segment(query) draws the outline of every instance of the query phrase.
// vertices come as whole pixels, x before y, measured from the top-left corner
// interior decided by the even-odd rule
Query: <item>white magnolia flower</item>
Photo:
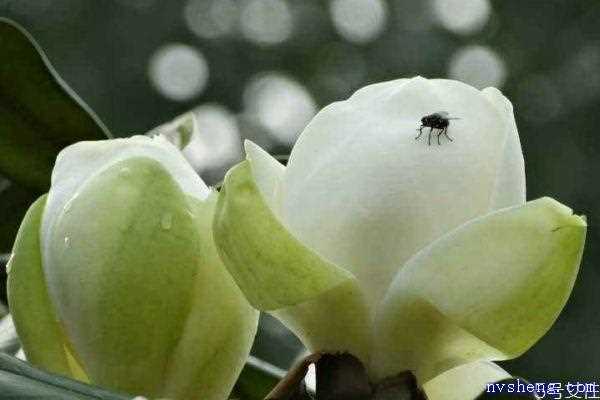
[[[212,237],[211,224],[217,196],[204,184],[175,147],[162,138],[133,137],[129,139],[83,142],[68,147],[59,154],[53,173],[51,190],[30,208],[19,231],[9,266],[9,300],[11,312],[28,360],[35,365],[50,371],[134,394],[175,399],[225,399],[232,388],[249,352],[257,324],[257,312],[251,308],[219,259]]]
[[[373,381],[411,369],[432,394],[434,384],[478,367],[485,379],[498,376],[498,367],[472,362],[513,358],[527,350],[550,328],[569,296],[578,270],[586,231],[585,221],[566,207],[548,197],[525,203],[524,162],[511,104],[496,88],[481,91],[457,81],[417,78],[368,85],[347,100],[326,106],[307,126],[292,151],[287,168],[252,143],[246,143],[247,159],[228,173],[215,215],[215,237],[222,259],[254,307],[272,312],[299,336],[311,351],[349,352],[363,360]],[[459,119],[449,121],[448,139],[442,134],[440,146],[434,129],[432,145],[427,144],[428,127],[416,141],[422,117],[441,111]],[[457,399],[483,389],[482,381],[475,385],[456,385]]]

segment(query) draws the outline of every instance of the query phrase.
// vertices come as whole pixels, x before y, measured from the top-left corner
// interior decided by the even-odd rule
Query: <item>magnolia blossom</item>
[[[205,185],[175,147],[162,138],[133,137],[129,139],[83,142],[68,147],[59,154],[53,173],[51,190],[30,208],[20,228],[9,264],[8,284],[10,309],[28,360],[41,368],[84,381],[131,393],[175,399],[225,399],[230,392],[245,362],[256,330],[258,313],[250,306],[221,262],[213,241],[211,226],[217,195]]]
[[[374,382],[406,370],[414,371],[432,399],[448,399],[438,389],[453,379],[456,398],[468,398],[484,388],[484,382],[508,376],[488,361],[514,358],[530,348],[553,324],[571,292],[579,266],[587,223],[565,206],[547,197],[525,203],[524,162],[511,104],[497,89],[489,88],[480,91],[461,82],[417,77],[375,84],[362,88],[347,100],[328,105],[308,124],[292,151],[286,168],[253,143],[246,142],[247,159],[228,173],[215,215],[215,237],[222,259],[251,303],[259,309],[270,311],[294,331],[311,351],[348,352],[362,360]],[[458,119],[449,120],[448,135],[427,144],[428,127],[417,141],[422,116],[443,111]]]

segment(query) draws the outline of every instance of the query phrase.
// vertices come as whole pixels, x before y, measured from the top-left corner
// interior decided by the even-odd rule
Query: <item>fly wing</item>
[[[446,111],[439,111],[435,113],[437,114],[441,117],[448,120],[457,120],[462,118],[454,117],[450,117],[448,112]]]

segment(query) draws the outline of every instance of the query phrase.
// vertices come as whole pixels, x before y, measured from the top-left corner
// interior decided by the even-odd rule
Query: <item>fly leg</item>
[[[443,130],[443,134],[447,137],[448,140],[452,142],[454,140],[451,137],[450,138],[447,132],[448,128],[447,127]]]
[[[417,128],[417,129],[419,132],[418,136],[414,138],[416,139],[415,140],[419,139],[421,137],[423,128],[425,127],[423,126],[419,127],[421,128]]]

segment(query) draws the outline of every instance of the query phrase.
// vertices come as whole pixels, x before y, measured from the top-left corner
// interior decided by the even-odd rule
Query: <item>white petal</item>
[[[505,379],[512,378],[510,374],[495,364],[490,362],[474,362],[456,367],[439,375],[425,384],[424,389],[429,400],[470,400],[474,399],[486,390],[487,384],[497,382]]]
[[[415,78],[384,83],[362,89],[347,101],[332,104],[320,112],[303,132],[293,150],[283,180],[281,193],[282,219],[290,231],[304,243],[335,263],[346,268],[356,275],[373,303],[378,303],[397,270],[411,255],[436,238],[468,220],[488,212],[497,169],[506,132],[497,109],[476,89],[456,81]],[[421,117],[439,111],[445,111],[459,119],[450,121],[449,134],[455,141],[427,146],[427,129],[420,140],[415,140]]]
[[[261,310],[269,310],[297,335],[311,351],[349,352],[367,362],[370,343],[370,316],[356,279],[346,271],[328,263],[296,240],[281,225],[277,217],[279,182],[286,168],[255,144],[247,140],[245,144],[251,175],[241,179],[240,170],[245,164],[237,166],[229,172],[220,195],[221,206],[215,217],[214,225],[215,231],[214,236],[224,262],[232,275],[253,305]]]
[[[313,299],[297,305],[285,308],[272,312],[289,329],[298,337],[310,352],[343,353],[347,352],[358,358],[367,366],[370,358],[371,342],[371,319],[363,294],[353,279]]]
[[[148,157],[159,161],[171,174],[184,192],[201,200],[205,199],[210,194],[210,190],[176,148],[164,138],[160,137],[150,138],[142,136],[136,136],[132,138],[81,142],[69,146],[59,153],[52,175],[52,184],[48,195],[41,228],[42,245],[44,262],[47,262],[45,254],[48,246],[48,239],[57,219],[87,181],[116,163],[128,158],[139,157]],[[125,169],[122,174],[128,174]]]
[[[385,377],[406,369],[413,370],[421,380],[425,380],[457,365],[475,360],[501,360],[517,357],[532,346],[553,324],[569,296],[578,272],[586,233],[586,224],[582,218],[572,214],[570,209],[552,199],[544,198],[519,206],[503,209],[469,222],[439,239],[413,257],[397,275],[378,311],[376,322],[377,354],[373,361],[378,376]]]
[[[244,144],[245,150],[247,154],[247,159],[251,161],[254,179],[265,201],[273,213],[278,217],[279,211],[278,195],[280,183],[284,173],[285,167],[260,147],[247,139]]]
[[[485,97],[496,107],[504,118],[508,133],[503,147],[502,156],[497,172],[495,187],[491,198],[490,211],[506,207],[525,203],[526,193],[524,159],[512,105],[510,101],[496,88],[486,88],[482,92]]]

